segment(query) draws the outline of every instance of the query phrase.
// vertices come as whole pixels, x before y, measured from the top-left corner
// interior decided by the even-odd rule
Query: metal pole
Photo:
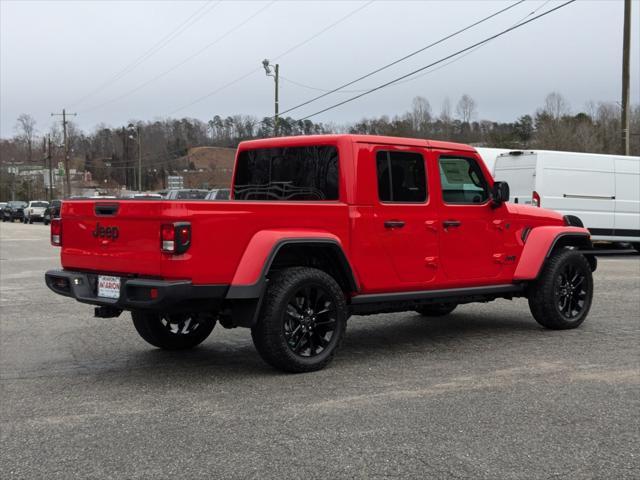
[[[71,192],[70,183],[69,160],[69,154],[67,136],[67,131],[66,112],[64,108],[62,113],[63,119],[63,127],[64,149],[64,156],[65,178],[65,196],[69,197]]]
[[[68,136],[67,133],[67,122],[66,118],[69,114],[71,116],[75,116],[78,114],[74,113],[67,114],[65,109],[63,109],[62,114],[52,113],[51,116],[57,116],[61,115],[62,117],[64,144],[64,156],[65,178],[64,193],[66,197],[70,196],[71,188],[70,183],[69,160]]]
[[[50,134],[47,137],[47,157],[48,161],[49,179],[49,196],[48,200],[51,201],[53,197],[53,185],[52,162],[51,139]]]
[[[275,83],[275,117],[274,132],[275,136],[279,136],[279,64],[275,64],[275,73],[274,77]]]
[[[623,49],[622,72],[622,115],[621,119],[622,141],[622,152],[625,156],[630,154],[630,143],[629,139],[630,121],[629,117],[630,83],[630,60],[631,8],[631,0],[625,0],[624,8]]]
[[[141,139],[140,128],[138,125],[137,129],[138,147],[138,191],[141,192],[142,190],[142,171],[141,162],[142,158],[141,149]]]

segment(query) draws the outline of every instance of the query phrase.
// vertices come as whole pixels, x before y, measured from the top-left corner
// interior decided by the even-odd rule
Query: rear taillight
[[[54,246],[61,246],[62,238],[62,224],[60,219],[52,219],[50,224],[51,240],[51,244]]]
[[[538,192],[534,191],[532,193],[532,203],[531,201],[532,206],[539,207],[541,206],[540,196],[539,196]]]
[[[181,254],[187,251],[191,243],[191,225],[187,222],[178,222],[174,223],[161,225],[161,251],[166,253],[175,254]]]

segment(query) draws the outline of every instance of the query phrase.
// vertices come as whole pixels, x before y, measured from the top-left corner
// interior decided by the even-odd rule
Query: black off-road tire
[[[558,330],[575,328],[581,325],[587,317],[592,303],[593,291],[593,282],[592,273],[589,262],[581,253],[568,249],[563,249],[553,254],[545,263],[537,280],[529,286],[528,301],[531,312],[537,322],[546,328]],[[564,276],[574,276],[566,274],[568,268],[569,272],[574,271],[583,278],[569,298],[569,314],[563,312],[562,308]],[[572,301],[576,303],[576,312],[573,316]],[[578,291],[584,290],[584,296]]]
[[[145,341],[154,346],[162,349],[171,350],[180,350],[193,348],[203,342],[211,333],[215,325],[216,320],[213,316],[205,314],[165,315],[153,312],[139,311],[133,311],[131,314],[134,326],[138,333]],[[173,333],[171,328],[167,326],[168,320],[175,321],[182,320],[186,321],[186,317],[190,317],[192,321],[198,321],[197,327],[186,333]]]
[[[344,293],[333,277],[321,270],[305,267],[295,267],[282,270],[270,279],[257,323],[251,330],[254,344],[259,354],[266,363],[282,371],[293,373],[309,372],[322,369],[332,360],[345,335],[348,312]],[[287,339],[285,331],[290,302],[295,302],[296,295],[307,287],[321,291],[331,303],[332,313],[328,314],[333,321],[329,322],[329,317],[321,323],[331,323],[333,328],[330,339],[320,352],[312,354],[310,345],[308,357],[294,351],[296,347],[290,345],[294,333]],[[316,344],[315,348],[316,352],[320,345]]]
[[[445,316],[449,314],[455,310],[459,306],[455,303],[437,303],[435,304],[426,304],[421,306],[416,309],[416,312],[423,316],[430,317],[434,317]]]

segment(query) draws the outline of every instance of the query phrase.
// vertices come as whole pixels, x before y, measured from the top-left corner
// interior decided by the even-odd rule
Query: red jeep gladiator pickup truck
[[[534,319],[549,329],[577,328],[589,313],[593,291],[592,271],[597,267],[588,232],[578,218],[539,208],[509,203],[509,188],[504,182],[495,182],[473,147],[447,142],[375,136],[328,135],[265,139],[240,143],[237,154],[230,201],[180,200],[65,200],[60,219],[51,220],[51,242],[61,248],[62,269],[46,272],[46,285],[55,292],[95,306],[96,317],[116,317],[124,310],[130,310],[136,330],[152,346],[167,349],[193,348],[207,338],[217,322],[224,327],[250,327],[254,344],[265,362],[291,373],[321,369],[332,359],[344,336],[349,315],[413,310],[426,317],[450,314],[458,304],[527,296]]]

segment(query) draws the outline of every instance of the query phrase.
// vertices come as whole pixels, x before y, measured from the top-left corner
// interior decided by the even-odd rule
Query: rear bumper
[[[228,291],[229,285],[194,285],[189,281],[171,281],[152,279],[131,278],[121,277],[120,295],[118,299],[106,298],[97,296],[97,286],[98,274],[65,270],[48,270],[45,275],[45,281],[48,287],[57,294],[73,298],[83,303],[101,306],[111,307],[115,309],[128,310],[187,311],[218,309]]]

